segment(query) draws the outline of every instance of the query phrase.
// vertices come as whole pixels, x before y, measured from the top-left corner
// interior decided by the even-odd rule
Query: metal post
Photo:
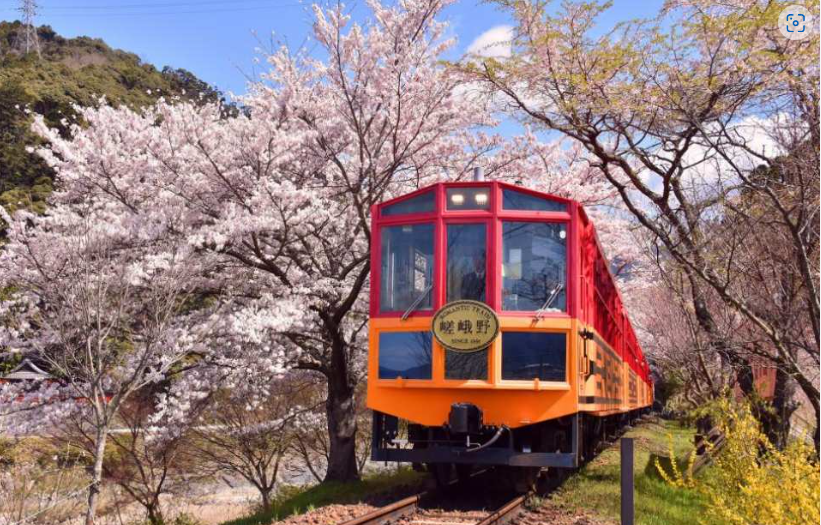
[[[634,525],[635,510],[634,507],[634,443],[633,438],[621,438],[620,448],[621,466],[621,525]]]
[[[579,466],[580,450],[580,434],[579,429],[581,414],[575,414],[572,418],[571,441],[573,442],[571,443],[573,458],[573,466],[574,468]]]

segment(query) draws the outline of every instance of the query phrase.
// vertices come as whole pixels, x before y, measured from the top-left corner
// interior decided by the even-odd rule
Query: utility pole
[[[22,46],[24,54],[27,54],[33,50],[37,51],[38,59],[41,55],[35,20],[37,14],[38,6],[36,0],[20,0],[20,7],[17,9],[22,13],[24,32]]]

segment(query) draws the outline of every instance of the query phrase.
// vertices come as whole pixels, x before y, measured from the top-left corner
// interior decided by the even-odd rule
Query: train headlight
[[[464,202],[464,195],[460,193],[455,193],[451,195],[451,201],[454,205],[461,206]]]
[[[487,193],[476,193],[475,196],[475,200],[477,205],[483,206],[487,203],[488,199],[488,197]]]

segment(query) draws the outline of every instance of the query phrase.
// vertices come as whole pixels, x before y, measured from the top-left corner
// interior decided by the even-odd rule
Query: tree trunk
[[[819,455],[821,444],[819,440],[819,432],[821,429],[821,408],[818,395],[818,390],[814,383],[806,376],[801,374],[796,374],[794,377],[799,387],[805,394],[814,411],[816,424],[813,439],[816,455]]]
[[[260,490],[262,501],[262,508],[264,512],[268,512],[272,510],[272,506],[271,495],[272,489],[264,489],[260,488]]]
[[[726,363],[731,366],[734,371],[739,388],[746,398],[751,399],[755,398],[756,394],[754,377],[751,364],[746,358],[734,350],[728,347],[724,334],[722,334],[704,297],[698,282],[692,271],[685,267],[684,271],[690,283],[692,303],[698,324],[708,335],[711,345]]]
[[[165,523],[160,506],[158,501],[156,501],[147,507],[148,520],[151,525],[162,525]]]
[[[103,462],[107,437],[107,428],[104,427],[97,430],[95,438],[95,442],[94,463],[92,469],[92,479],[88,494],[88,506],[85,521],[85,525],[94,525],[96,517],[96,511],[102,482]]]
[[[347,482],[359,479],[355,451],[355,446],[357,427],[354,389],[349,385],[347,367],[340,368],[332,366],[328,379],[328,394],[326,407],[330,448],[328,467],[324,481],[340,481]]]
[[[776,371],[772,404],[772,421],[769,426],[765,426],[764,430],[771,442],[779,449],[786,447],[789,438],[791,425],[791,417],[797,406],[794,402],[793,398],[795,391],[795,385],[790,376],[779,367]]]

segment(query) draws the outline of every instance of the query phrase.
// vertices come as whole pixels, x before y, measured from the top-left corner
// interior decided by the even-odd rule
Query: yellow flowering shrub
[[[748,406],[723,398],[713,406],[710,413],[725,438],[723,448],[718,452],[708,449],[708,453],[714,453],[714,466],[705,478],[696,478],[693,473],[695,454],[691,453],[683,470],[677,463],[671,449],[671,462],[669,472],[656,460],[656,467],[663,478],[673,486],[693,488],[706,495],[710,517],[735,525],[804,525],[819,522],[819,468],[813,447],[802,440],[794,440],[783,450],[776,449],[761,431]]]
[[[669,474],[661,463],[659,457],[655,457],[655,467],[663,479],[670,485],[681,488],[696,488],[695,477],[693,473],[695,461],[697,457],[695,453],[692,452],[688,455],[684,472],[679,465],[674,448],[674,441],[671,434],[668,434],[668,456],[670,460],[670,470]]]

